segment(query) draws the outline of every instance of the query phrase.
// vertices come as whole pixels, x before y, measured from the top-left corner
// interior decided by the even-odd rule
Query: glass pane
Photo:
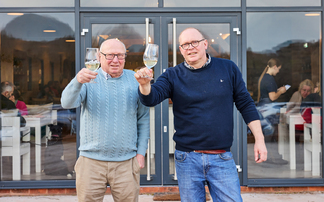
[[[320,125],[321,93],[319,89],[321,82],[321,17],[320,13],[292,12],[270,13],[247,13],[247,86],[258,108],[268,151],[268,161],[259,165],[254,162],[253,145],[253,135],[248,130],[248,178],[322,178],[321,168],[322,162],[320,157],[321,139]],[[283,86],[287,84],[291,86],[286,92]],[[260,93],[260,99],[257,98]],[[263,70],[265,73],[262,77]]]
[[[83,7],[158,7],[158,0],[139,0],[135,1],[131,0],[121,0],[117,1],[113,0],[91,0],[93,1],[85,0],[80,0],[80,6]]]
[[[300,6],[321,6],[321,0],[306,0],[308,1],[302,0],[263,0],[246,0],[247,4],[247,7],[275,7],[273,6],[281,7]]]
[[[177,57],[176,55],[177,60],[176,64],[181,64],[184,60],[179,49],[179,43],[178,39],[181,32],[185,29],[191,27],[197,28],[203,35],[207,39],[208,43],[207,53],[212,57],[217,57],[221,58],[230,59],[230,23],[205,24],[199,23],[201,24],[177,24],[177,31],[176,35],[177,43],[176,48],[177,46]],[[173,136],[175,132],[173,118],[174,120],[172,109],[173,105],[171,100],[169,100],[169,151],[169,173],[174,175],[175,171],[174,156],[175,147],[175,143],[173,140]],[[169,67],[173,67],[173,24],[168,24],[168,63]]]
[[[74,164],[76,160],[75,110],[62,109],[60,102],[61,92],[75,74],[74,13],[44,13],[42,14],[24,14],[17,16],[0,14],[0,24],[1,36],[0,40],[1,72],[1,82],[9,81],[15,85],[15,91],[14,96],[7,96],[15,103],[12,108],[12,102],[7,102],[6,106],[1,105],[2,112],[11,112],[4,110],[17,107],[25,120],[25,124],[14,125],[13,118],[18,116],[17,112],[6,114],[8,116],[1,119],[8,124],[2,127],[2,143],[2,173],[1,180],[7,181],[14,180],[32,180],[73,179]],[[21,149],[23,160],[21,165],[20,156],[9,151],[13,150],[17,151]],[[2,97],[2,104],[7,101],[6,97]],[[21,169],[23,173],[20,177]]]
[[[145,30],[146,32],[145,24],[92,24],[92,47],[100,47],[101,43],[107,39],[117,38],[125,44],[126,48],[127,55],[125,65],[125,69],[136,71],[145,66],[143,62],[143,56],[145,48]],[[145,168],[141,169],[141,174],[147,174],[147,166],[149,163],[149,171],[151,174],[155,174],[155,111],[154,107],[150,107],[150,137],[149,144],[150,148],[146,154],[145,161],[146,159]],[[154,43],[154,25],[150,23],[149,28],[149,43]],[[154,66],[152,69],[154,70]]]
[[[34,0],[27,0],[29,1],[23,0],[18,0],[12,1],[4,0],[0,0],[0,7],[74,7],[74,4],[75,0],[58,0],[52,1]]]
[[[164,7],[240,7],[241,5],[241,0],[233,0],[229,1],[225,0],[206,0],[202,1],[186,0],[164,0]]]

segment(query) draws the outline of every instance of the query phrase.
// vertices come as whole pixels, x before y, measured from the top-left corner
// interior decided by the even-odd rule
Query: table
[[[52,110],[49,114],[39,115],[28,115],[24,116],[24,117],[26,121],[26,126],[31,128],[34,127],[35,129],[35,161],[36,173],[40,173],[41,171],[41,145],[42,141],[41,134],[41,128],[42,126],[46,126],[50,124],[55,124],[57,119],[57,110]],[[49,133],[49,127],[46,127],[45,143],[47,144],[47,137]]]
[[[291,171],[296,169],[296,151],[295,130],[295,125],[304,123],[304,120],[299,112],[298,114],[292,114],[287,116],[286,120],[283,124],[280,120],[280,122],[278,130],[278,153],[282,155],[283,159],[288,160],[289,160],[290,167]],[[286,108],[282,108],[281,107],[280,112],[281,115],[285,115],[286,111]],[[290,125],[289,126],[289,131],[287,131],[287,126],[286,124]],[[286,146],[289,141],[289,147],[287,148]]]

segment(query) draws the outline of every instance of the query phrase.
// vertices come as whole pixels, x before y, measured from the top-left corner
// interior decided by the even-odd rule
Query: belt
[[[227,152],[224,150],[194,150],[193,152],[199,153],[210,154],[219,154]]]

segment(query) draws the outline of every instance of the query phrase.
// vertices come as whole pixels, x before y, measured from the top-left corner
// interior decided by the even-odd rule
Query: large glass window
[[[86,0],[80,0],[80,6],[83,7],[158,7],[158,0],[135,0],[137,1],[129,0],[121,0],[117,1],[113,0],[90,0],[92,1]]]
[[[1,82],[14,83],[14,91],[7,93],[8,89],[2,90],[1,102],[1,119],[2,123],[1,132],[1,181],[23,180],[74,179],[73,170],[76,159],[76,136],[75,109],[68,110],[61,107],[60,102],[61,93],[67,84],[75,75],[75,66],[74,13],[54,13],[30,14],[23,13],[14,15],[3,13],[0,16],[0,52]],[[9,98],[14,104],[20,113],[5,104]],[[19,115],[24,118],[15,123]]]
[[[206,0],[202,1],[186,0],[164,0],[164,7],[240,7],[241,5],[241,0],[233,0],[229,1],[225,0]]]
[[[248,130],[248,178],[322,178],[321,137],[321,113],[322,103],[320,86],[322,81],[321,76],[321,15],[318,11],[310,13],[306,12],[265,12],[261,13],[247,13],[247,87],[256,103],[259,112],[268,151],[268,159],[265,163],[259,164],[254,163],[253,144],[253,135]]]
[[[27,0],[29,1],[23,0],[18,0],[12,1],[4,0],[0,0],[0,7],[74,7],[74,4],[75,0],[57,0],[53,1],[35,0]]]
[[[275,7],[275,6],[279,7],[283,7],[302,6],[321,6],[321,0],[281,0],[246,0],[247,6],[250,7]]]

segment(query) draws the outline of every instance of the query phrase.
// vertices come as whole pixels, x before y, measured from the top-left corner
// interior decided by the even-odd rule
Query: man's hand
[[[145,157],[142,155],[141,154],[137,154],[136,157],[137,160],[139,164],[141,169],[144,168],[145,162]]]
[[[151,80],[150,78],[152,78],[153,78],[153,70],[151,69],[146,68],[148,67],[144,67],[137,71],[134,75],[137,80],[141,86],[142,85],[149,84]],[[148,78],[145,77],[150,77]]]
[[[91,81],[91,79],[95,79],[97,74],[98,74],[98,73],[85,68],[83,68],[78,72],[77,76],[77,80],[78,82],[84,84],[82,83],[87,83]]]
[[[139,88],[140,92],[144,95],[148,95],[149,94],[151,90],[151,86],[150,82],[152,77],[153,77],[152,69],[149,69],[146,67],[137,71],[134,75],[139,84]],[[145,78],[146,76],[150,78]]]
[[[256,140],[254,147],[254,151],[255,161],[256,163],[260,163],[266,161],[267,159],[267,151],[264,140]]]
[[[255,161],[256,163],[260,163],[267,160],[267,151],[264,139],[264,134],[263,136],[260,120],[256,120],[249,123],[248,126],[253,134],[255,139],[254,152]]]

